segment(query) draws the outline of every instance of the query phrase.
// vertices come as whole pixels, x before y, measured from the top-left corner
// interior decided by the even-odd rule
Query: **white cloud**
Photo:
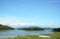
[[[60,25],[60,24],[57,23],[60,23],[60,22],[56,21],[55,20],[51,22],[49,21],[43,21],[37,22],[31,21],[31,22],[23,19],[23,18],[11,17],[0,17],[0,24],[7,25],[14,27],[18,26],[19,25],[30,25],[34,26],[35,25],[40,26],[40,24],[42,28],[43,26],[46,27],[52,27],[56,26],[56,27]],[[49,26],[52,25],[54,26]]]
[[[0,24],[9,25],[35,25],[33,23],[25,22],[21,22],[24,20],[14,17],[4,17],[0,18]]]

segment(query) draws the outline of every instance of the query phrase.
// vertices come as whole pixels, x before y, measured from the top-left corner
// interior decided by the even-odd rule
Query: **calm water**
[[[7,30],[5,31],[0,31],[0,38],[4,38],[17,36],[26,35],[35,35],[38,34],[36,35],[43,34],[47,34],[54,33],[50,30],[46,30],[42,31],[30,31],[18,30]]]

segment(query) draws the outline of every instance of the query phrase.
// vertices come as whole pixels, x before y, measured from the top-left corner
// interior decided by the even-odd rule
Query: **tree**
[[[55,31],[60,32],[60,28],[54,28],[53,31]]]
[[[0,24],[0,30],[13,30],[15,28],[9,27],[10,26]]]

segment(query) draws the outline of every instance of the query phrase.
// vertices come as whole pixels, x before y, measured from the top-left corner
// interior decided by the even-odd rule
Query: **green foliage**
[[[60,28],[54,28],[53,31],[60,32]]]
[[[15,28],[8,27],[10,26],[0,24],[0,30],[13,30]]]

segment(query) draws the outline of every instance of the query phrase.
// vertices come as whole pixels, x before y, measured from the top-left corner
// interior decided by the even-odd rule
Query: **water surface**
[[[4,38],[11,37],[19,36],[26,35],[36,35],[43,34],[47,34],[54,33],[50,30],[46,30],[42,31],[31,31],[19,30],[8,30],[4,31],[0,31],[0,38]]]

